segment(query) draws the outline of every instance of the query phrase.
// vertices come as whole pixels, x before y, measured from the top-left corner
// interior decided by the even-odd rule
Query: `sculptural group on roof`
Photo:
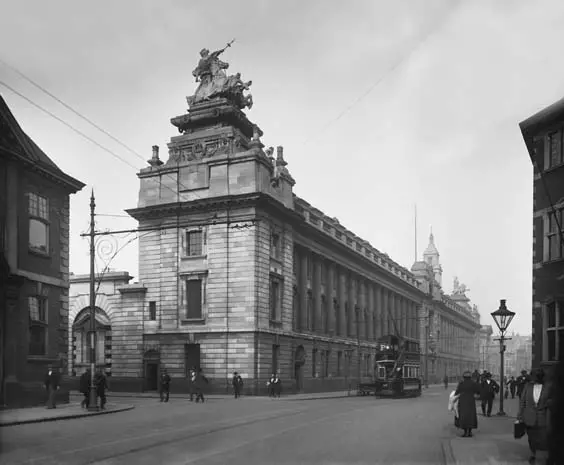
[[[242,109],[246,107],[250,109],[253,105],[252,94],[244,95],[244,91],[248,90],[252,84],[252,81],[244,82],[241,78],[241,74],[237,73],[234,75],[228,76],[225,70],[229,68],[229,63],[220,60],[219,57],[234,41],[230,41],[223,49],[212,52],[205,48],[200,51],[201,57],[197,66],[192,73],[199,85],[194,95],[187,98],[189,106],[217,98],[226,98],[235,104],[238,108]]]

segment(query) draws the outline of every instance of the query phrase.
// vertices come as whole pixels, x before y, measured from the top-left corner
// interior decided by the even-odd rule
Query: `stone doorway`
[[[303,374],[305,362],[306,355],[305,350],[300,344],[296,349],[294,360],[294,378],[296,385],[296,389],[299,393],[303,391]]]
[[[160,369],[160,357],[158,352],[152,350],[145,353],[144,358],[144,391],[157,391],[159,387]]]

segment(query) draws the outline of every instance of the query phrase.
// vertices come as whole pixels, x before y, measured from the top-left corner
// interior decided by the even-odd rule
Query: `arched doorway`
[[[143,357],[144,361],[144,385],[143,387],[144,391],[157,391],[159,386],[160,362],[160,353],[156,350],[152,349],[145,352]]]
[[[294,377],[296,384],[296,388],[299,393],[303,390],[303,368],[305,364],[306,356],[304,347],[300,345],[296,348],[294,360]]]
[[[73,374],[78,375],[82,374],[90,365],[90,355],[91,342],[88,336],[90,329],[90,309],[88,307],[81,310],[77,315],[73,323],[72,330],[72,340]],[[101,369],[105,372],[106,376],[111,376],[112,354],[111,322],[107,314],[101,308],[95,307],[95,328],[96,334],[95,345],[95,353],[96,369]]]

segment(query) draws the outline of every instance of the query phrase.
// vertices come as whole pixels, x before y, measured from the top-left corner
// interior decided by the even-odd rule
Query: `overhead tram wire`
[[[393,72],[408,59],[437,31],[439,27],[444,21],[456,8],[461,1],[462,0],[458,0],[445,14],[442,18],[421,37],[417,43],[407,54],[403,56],[390,68],[373,84],[351,104],[339,113],[337,117],[330,121],[315,135],[311,137],[304,142],[303,146],[307,146],[312,141],[323,134],[328,128],[338,121],[344,116],[366,97]]]

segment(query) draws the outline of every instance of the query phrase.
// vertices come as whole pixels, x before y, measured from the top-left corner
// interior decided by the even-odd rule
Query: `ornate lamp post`
[[[515,315],[515,313],[506,308],[506,299],[500,300],[500,305],[499,309],[491,313],[491,315],[500,331],[500,338],[495,340],[500,340],[500,360],[501,364],[500,369],[500,402],[498,416],[505,416],[506,414],[503,409],[504,393],[504,353],[506,349],[504,342],[512,338],[505,338],[505,333]]]

